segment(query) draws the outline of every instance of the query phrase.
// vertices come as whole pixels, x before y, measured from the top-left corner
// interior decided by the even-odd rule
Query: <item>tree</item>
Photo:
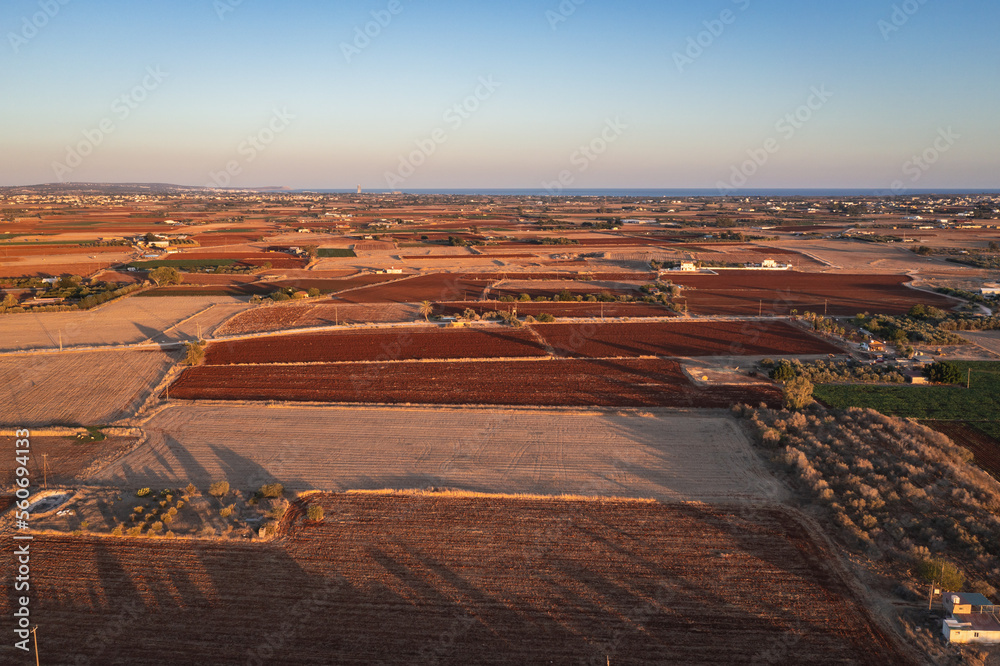
[[[159,286],[174,284],[179,284],[182,280],[180,272],[176,268],[168,266],[160,266],[149,273],[148,278]]]
[[[1000,251],[1000,244],[999,244],[995,241],[990,241],[988,245],[988,250],[992,252],[995,252]]]
[[[433,304],[429,301],[426,300],[421,302],[419,310],[419,313],[425,317],[425,321],[429,321],[429,317],[433,312]]]
[[[935,383],[948,384],[960,384],[964,382],[965,378],[965,374],[956,364],[946,362],[935,362],[924,371],[929,380]]]
[[[782,360],[771,372],[771,378],[778,382],[787,382],[795,378],[796,374],[795,370],[791,364],[786,360]]]
[[[931,247],[925,246],[919,246],[913,251],[917,254],[923,256],[928,256],[934,253]]]
[[[311,261],[316,259],[318,255],[318,246],[314,245],[308,245],[304,247],[304,249],[308,255],[310,260]]]
[[[784,399],[786,408],[794,410],[800,410],[814,402],[813,395],[814,386],[810,380],[804,377],[797,377],[785,383],[784,392]]]
[[[322,507],[318,505],[310,505],[307,510],[307,518],[311,521],[318,522],[323,520],[324,516],[324,511]]]
[[[12,308],[18,306],[18,299],[12,294],[8,293],[4,298],[2,304],[2,308]]]
[[[939,584],[946,592],[960,592],[965,583],[965,575],[954,565],[941,559],[927,559],[920,562],[918,566],[918,575],[927,582]]]
[[[190,342],[186,343],[186,354],[185,363],[190,366],[198,365],[204,358],[205,354],[205,345],[199,341],[200,342]]]

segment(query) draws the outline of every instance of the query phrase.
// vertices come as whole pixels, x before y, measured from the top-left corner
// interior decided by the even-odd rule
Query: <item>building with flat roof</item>
[[[994,605],[987,597],[977,593],[956,593],[946,592],[942,595],[943,605],[946,615],[942,625],[942,632],[945,639],[952,643],[1000,643],[1000,606]]]

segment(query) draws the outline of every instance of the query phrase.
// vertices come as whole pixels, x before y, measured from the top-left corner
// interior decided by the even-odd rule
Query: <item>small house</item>
[[[1000,643],[1000,606],[995,605],[986,597],[977,593],[955,593],[945,592],[942,596],[944,609],[946,616],[942,624],[942,632],[945,639],[952,643]]]
[[[886,351],[886,347],[884,343],[880,341],[874,340],[870,340],[862,344],[862,350],[864,351],[876,353],[882,353]]]

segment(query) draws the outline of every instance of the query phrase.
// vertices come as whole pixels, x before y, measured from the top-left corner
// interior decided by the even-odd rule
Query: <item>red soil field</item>
[[[803,273],[791,271],[725,271],[715,275],[701,275],[671,274],[668,279],[687,288],[683,292],[682,301],[686,300],[692,314],[788,314],[791,309],[823,313],[825,308],[828,315],[850,316],[863,312],[891,314],[905,314],[913,305],[924,304],[950,310],[956,302],[943,296],[915,290],[905,286],[910,280],[907,276]]]
[[[518,314],[522,316],[530,315],[535,316],[545,313],[561,318],[602,317],[670,317],[679,315],[660,305],[641,303],[604,303],[602,308],[602,303],[581,302],[516,302],[478,301],[474,302],[456,302],[435,304],[435,314],[452,315],[461,314],[466,309],[473,309],[479,314],[494,311],[511,311],[516,307]]]
[[[234,233],[230,234],[218,233],[207,233],[194,235],[193,238],[200,246],[207,247],[231,245],[251,242],[255,242],[257,239],[266,234],[266,230],[262,229],[261,231],[249,233]]]
[[[569,282],[557,289],[527,288],[508,289],[503,287],[491,289],[489,297],[501,298],[505,296],[517,297],[523,293],[527,293],[532,299],[540,296],[551,298],[558,296],[564,289],[573,295],[606,294],[614,296],[623,295],[639,295],[638,287],[632,288],[619,288],[615,289],[594,285],[587,282]]]
[[[653,272],[594,272],[585,270],[573,272],[540,272],[536,273],[526,272],[497,272],[468,274],[466,277],[493,280],[515,280],[519,281],[532,280],[548,281],[574,279],[585,279],[589,281],[605,281],[652,282],[657,279],[657,274]]]
[[[373,275],[361,275],[347,279],[303,279],[283,280],[267,283],[276,289],[281,288],[294,288],[302,290],[307,290],[314,287],[325,293],[333,293],[364,286],[377,284],[398,279],[399,275]]]
[[[579,357],[694,356],[713,356],[720,355],[743,356],[843,353],[841,350],[785,322],[749,321],[736,322],[724,321],[623,323],[555,324],[538,325],[534,327],[557,356]]]
[[[964,447],[973,453],[975,463],[996,478],[1000,476],[1000,442],[976,429],[966,422],[952,421],[925,420],[920,422],[942,433],[950,438],[957,444]]]
[[[118,253],[127,252],[130,248],[121,246],[104,246],[82,247],[78,245],[55,245],[33,246],[22,246],[0,245],[0,261],[18,257],[27,257],[77,254],[82,255],[90,255],[106,253]]]
[[[0,266],[0,277],[58,277],[74,275],[87,276],[103,268],[107,268],[109,261],[103,261],[91,260],[65,264],[30,264],[10,266]]]
[[[676,361],[657,359],[592,360],[561,359],[530,361],[468,361],[329,364],[315,365],[199,366],[187,369],[169,389],[171,398],[194,400],[312,401],[337,403],[530,405],[543,406],[644,406],[726,408],[737,403],[781,405],[782,395],[776,387],[765,385],[699,387],[690,382]]]
[[[414,664],[660,664],[784,663],[877,665],[917,663],[853,590],[833,554],[794,511],[780,506],[759,507],[437,496],[317,495],[310,500],[324,509],[324,522],[305,521],[301,504],[287,512],[282,540],[270,543],[48,535],[31,543],[31,616],[47,664],[292,664],[300,665],[401,663]],[[5,585],[0,610],[8,618],[14,611],[10,587]],[[16,543],[7,538],[1,554],[11,562]]]
[[[540,357],[547,354],[530,330],[504,328],[472,329],[397,328],[366,331],[336,331],[324,333],[285,335],[211,343],[206,350],[205,364],[210,365],[390,360],[433,359]]]
[[[386,302],[395,303],[420,302],[426,300],[435,301],[478,300],[488,283],[486,279],[474,280],[469,275],[461,274],[437,273],[409,278],[386,284],[353,291],[338,297],[340,301],[354,303]]]

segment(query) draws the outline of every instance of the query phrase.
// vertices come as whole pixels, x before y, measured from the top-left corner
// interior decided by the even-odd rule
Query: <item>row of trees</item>
[[[806,502],[829,516],[838,536],[857,552],[877,557],[918,574],[946,564],[959,574],[950,581],[960,588],[962,573],[975,575],[974,589],[992,594],[996,576],[1000,573],[1000,483],[972,464],[972,454],[941,434],[916,423],[886,416],[866,409],[828,410],[816,404],[803,412],[741,406],[734,410],[752,428],[756,441]]]

